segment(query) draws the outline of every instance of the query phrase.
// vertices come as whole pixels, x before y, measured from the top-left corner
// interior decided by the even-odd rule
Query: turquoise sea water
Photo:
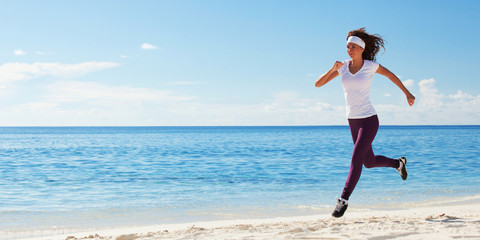
[[[348,126],[314,126],[310,127],[18,127],[0,128],[0,239],[7,239],[84,229],[186,222],[205,220],[270,217],[314,214],[330,212],[342,190],[349,169],[351,153],[353,146]],[[360,181],[351,197],[351,207],[389,207],[454,198],[463,198],[480,194],[480,126],[381,126],[373,145],[374,153],[392,157],[406,156],[408,160],[409,179],[403,182],[395,170],[390,168],[364,169]]]

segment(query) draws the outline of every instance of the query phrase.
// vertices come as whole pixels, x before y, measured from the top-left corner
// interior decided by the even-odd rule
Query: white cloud
[[[425,79],[419,82],[420,92],[421,90],[422,94],[431,96],[432,95],[436,95],[438,91],[438,90],[435,86],[436,81],[432,78],[430,79]]]
[[[192,100],[194,97],[183,95],[178,95],[169,91],[144,88],[137,88],[126,86],[109,86],[94,82],[66,81],[58,82],[50,85],[46,88],[50,95],[50,99],[56,102],[87,102],[92,100],[99,101],[106,101],[115,104],[119,104],[124,102],[139,101],[153,101],[157,103],[171,102]]]
[[[57,103],[41,102],[30,102],[32,103],[19,104],[17,107],[17,109],[25,108],[31,111],[32,112],[40,112],[45,110],[46,109],[51,109],[57,107],[58,105]]]
[[[476,96],[459,90],[454,94],[447,95],[440,92],[436,85],[436,79],[423,79],[417,84],[420,88],[420,92],[416,97],[416,101],[413,107],[409,107],[405,101],[397,105],[377,105],[375,107],[381,118],[388,124],[413,124],[420,125],[431,124],[433,125],[438,124],[442,125],[457,124],[480,124],[480,94]]]
[[[299,93],[286,91],[274,93],[271,97],[263,102],[251,104],[237,104],[204,102],[200,99],[170,91],[155,89],[137,88],[126,86],[109,86],[93,82],[65,81],[52,84],[40,90],[44,91],[42,100],[21,104],[14,105],[6,109],[0,109],[6,117],[0,119],[0,125],[98,125],[221,125],[319,125],[323,124],[334,125],[346,123],[344,106],[338,107],[313,99],[301,97]]]
[[[408,88],[410,88],[414,86],[414,80],[410,79],[403,81],[404,86]]]
[[[420,89],[421,97],[416,101],[418,106],[425,108],[437,109],[442,107],[443,103],[443,100],[444,96],[438,93],[438,90],[435,85],[436,81],[432,78],[430,79],[425,79],[420,81],[418,85],[419,85]]]
[[[174,81],[176,82],[172,82],[166,83],[169,85],[196,85],[201,84],[204,82],[196,81]]]
[[[68,125],[90,126],[95,125],[99,126],[112,125],[156,125],[160,124],[177,125],[181,122],[186,126],[193,117],[189,111],[195,105],[192,101],[195,97],[177,93],[172,91],[124,86],[110,86],[95,82],[73,81],[60,81],[37,89],[41,93],[37,95],[29,102],[0,107],[0,111],[7,113],[5,118],[0,118],[0,125],[16,125],[63,126]]]
[[[475,97],[460,90],[458,90],[457,93],[452,95],[452,94],[448,96],[448,97],[452,99],[463,100],[474,100],[475,98]]]
[[[82,63],[74,64],[50,63],[35,63],[31,64],[25,63],[6,63],[0,66],[0,82],[9,82],[21,80],[27,80],[47,75],[63,77],[74,77],[83,75],[88,73],[118,66],[119,64],[112,62],[86,62]]]
[[[148,43],[143,43],[141,46],[141,49],[146,50],[153,50],[160,49],[156,46]]]
[[[238,103],[241,98],[233,103],[226,103],[219,100],[212,101],[167,90],[135,87],[129,86],[109,86],[101,83],[80,81],[60,81],[37,90],[43,92],[30,101],[22,104],[3,106],[0,109],[4,117],[0,118],[0,125],[114,125],[252,125],[346,125],[345,108],[344,104],[335,105],[328,101],[322,101],[315,97],[306,97],[302,93],[294,91],[278,91],[271,94],[262,101],[249,104]],[[460,90],[452,94],[444,94],[437,88],[435,79],[424,79],[418,83],[420,90],[417,96],[417,102],[413,107],[409,107],[406,100],[393,104],[374,104],[382,125],[413,124],[480,124],[480,94],[468,93]]]
[[[25,55],[26,55],[26,52],[21,49],[16,49],[13,51],[14,55],[20,56]]]
[[[390,97],[393,96],[389,93],[386,93],[385,92],[384,97]]]
[[[336,106],[328,103],[322,102],[315,98],[306,98],[301,96],[298,92],[292,91],[279,91],[272,94],[272,98],[262,104],[262,111],[257,114],[265,116],[260,119],[264,120],[261,125],[269,125],[269,122],[274,125],[337,125],[345,122],[345,109],[344,105]]]

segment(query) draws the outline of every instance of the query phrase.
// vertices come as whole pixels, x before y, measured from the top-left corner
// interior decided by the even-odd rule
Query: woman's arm
[[[411,107],[414,104],[415,98],[408,90],[403,84],[399,78],[394,74],[386,68],[381,65],[380,64],[376,72],[388,78],[403,91],[407,98],[408,103]]]
[[[325,73],[319,77],[315,84],[316,87],[320,87],[324,85],[336,77],[340,75],[339,74],[337,70],[344,65],[342,62],[336,61],[330,70]]]

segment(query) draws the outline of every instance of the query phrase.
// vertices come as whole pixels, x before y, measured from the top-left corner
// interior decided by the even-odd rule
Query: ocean
[[[341,193],[348,173],[353,145],[348,126],[287,126],[281,127],[0,127],[0,239],[11,239],[60,233],[79,230],[216,220],[249,218],[265,218],[329,213],[334,209],[336,199]],[[381,208],[401,208],[452,200],[477,198],[480,194],[480,126],[380,126],[373,147],[375,154],[396,158],[406,155],[409,177],[405,182],[393,168],[364,169],[359,182],[350,199],[350,209]]]

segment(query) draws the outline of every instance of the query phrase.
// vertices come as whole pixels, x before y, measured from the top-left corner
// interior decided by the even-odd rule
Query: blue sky
[[[366,26],[368,32],[381,34],[387,42],[386,52],[377,56],[377,61],[397,75],[418,99],[413,108],[409,107],[402,92],[387,79],[379,75],[375,76],[371,92],[371,97],[382,124],[403,125],[416,124],[480,124],[480,80],[478,76],[480,47],[480,1],[339,1],[89,1],[2,1],[0,12],[0,26],[3,31],[0,47],[0,126],[78,126],[241,125],[346,125],[345,104],[339,77],[322,88],[315,88],[314,83],[318,76],[328,70],[336,60],[348,59],[345,44],[346,33],[351,30]]]

